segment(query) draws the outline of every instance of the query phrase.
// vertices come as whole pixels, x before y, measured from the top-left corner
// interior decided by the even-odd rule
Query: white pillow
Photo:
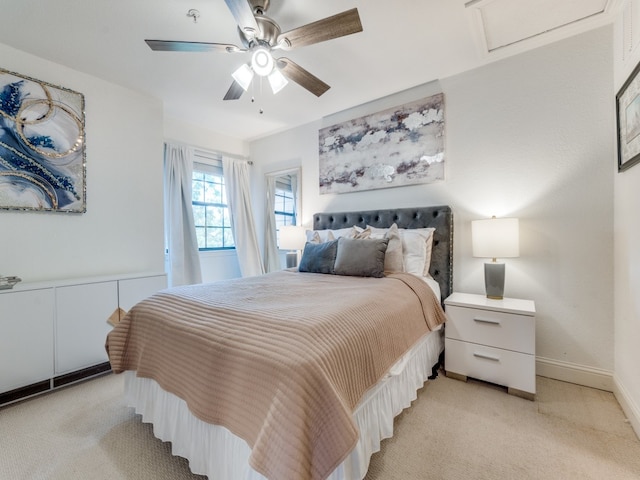
[[[433,239],[435,228],[430,228],[431,231],[426,241],[425,264],[423,276],[429,277],[431,276],[429,272],[430,268],[432,253]]]
[[[330,230],[306,230],[307,242],[314,243],[324,243],[335,239],[332,234]]]
[[[342,228],[344,229],[331,230],[332,233],[335,239],[337,239],[341,237],[354,238],[358,232],[355,226],[351,226],[353,227]]]
[[[384,270],[385,274],[404,272],[403,245],[399,230],[395,223],[387,229],[383,229],[367,226],[367,230],[371,231],[370,238],[388,238],[388,244],[385,256]]]
[[[370,227],[363,229],[359,227],[354,227],[355,229],[355,234],[350,238],[359,239],[367,239],[372,238],[372,231]],[[381,238],[383,237],[379,237],[377,238]]]
[[[341,237],[355,238],[357,231],[355,227],[350,227],[346,228],[333,230],[328,229],[324,230],[306,230],[307,241],[313,243],[323,243],[337,239]]]
[[[419,229],[400,229],[400,235],[402,240],[404,268],[405,272],[412,273],[419,276],[429,276],[429,271],[431,260],[431,256],[434,228],[421,228]]]
[[[382,228],[374,227],[370,225],[367,225],[366,229],[371,231],[372,234],[378,235],[382,235],[386,234],[389,229],[390,228]],[[358,228],[360,232],[364,230],[358,227],[355,228]],[[396,229],[398,227],[395,223],[392,225],[396,225]]]

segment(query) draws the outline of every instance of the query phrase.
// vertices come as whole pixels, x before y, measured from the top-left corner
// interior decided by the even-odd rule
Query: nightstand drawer
[[[445,367],[446,371],[494,383],[530,393],[535,394],[535,356],[476,344],[447,339],[445,350]]]
[[[487,310],[447,305],[446,312],[448,319],[445,329],[446,337],[453,339],[464,341],[535,355],[535,317]]]

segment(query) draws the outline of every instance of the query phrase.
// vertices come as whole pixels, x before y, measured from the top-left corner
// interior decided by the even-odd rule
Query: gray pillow
[[[388,238],[374,239],[354,239],[342,237],[338,239],[338,245],[334,268],[335,274],[342,275],[369,277],[384,277],[384,267],[385,255],[388,243]]]
[[[302,257],[298,269],[301,272],[334,274],[334,264],[337,252],[338,240],[334,240],[329,242],[319,243],[315,243],[307,242],[303,251]]]

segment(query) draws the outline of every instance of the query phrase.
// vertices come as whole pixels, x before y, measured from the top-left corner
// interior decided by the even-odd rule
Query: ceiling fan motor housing
[[[261,14],[255,14],[255,20],[259,28],[259,32],[253,36],[248,36],[240,27],[238,29],[242,42],[246,48],[251,48],[256,42],[266,46],[273,47],[276,45],[279,35],[280,37],[281,30],[278,24],[271,18]]]
[[[254,14],[264,14],[268,9],[270,4],[270,0],[248,0],[248,2],[251,7]]]
[[[277,40],[281,32],[279,25],[272,19],[264,15],[256,15],[255,19],[260,29],[260,36],[259,40],[266,42],[271,46],[274,46],[277,42]]]

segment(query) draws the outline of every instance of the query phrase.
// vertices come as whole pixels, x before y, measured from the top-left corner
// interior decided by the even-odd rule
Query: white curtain
[[[299,174],[293,174],[288,177],[290,177],[290,181],[293,201],[293,210],[294,214],[293,221],[293,225],[300,225],[300,222],[298,220],[299,213],[298,208],[298,188]]]
[[[243,277],[265,274],[258,245],[254,217],[250,197],[249,165],[248,161],[239,161],[223,156],[223,171],[227,193],[227,203],[229,208],[236,249],[241,272]]]
[[[265,268],[267,272],[277,271],[281,269],[280,261],[277,244],[276,224],[274,215],[275,207],[276,175],[267,175],[266,178],[267,193],[266,191],[267,198],[265,206]]]
[[[193,153],[190,147],[165,144],[164,157],[164,191],[165,233],[168,256],[167,274],[169,286],[193,284],[202,282],[201,269],[192,208],[192,187]]]

